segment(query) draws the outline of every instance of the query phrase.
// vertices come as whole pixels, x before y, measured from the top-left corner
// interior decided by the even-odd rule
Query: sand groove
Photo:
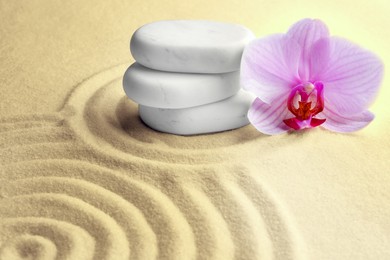
[[[11,247],[14,255],[16,256],[19,246],[15,248],[12,244],[16,244],[15,242],[22,241],[18,243],[23,245],[26,237],[25,236],[29,236],[40,237],[50,241],[56,247],[49,249],[39,251],[48,251],[46,255],[55,255],[56,259],[75,259],[80,258],[88,260],[93,258],[93,254],[95,246],[95,242],[91,236],[83,229],[67,222],[47,218],[25,217],[25,218],[18,217],[14,218],[2,218],[2,221],[0,225],[1,235],[1,244],[6,241],[12,241],[12,242]],[[2,249],[3,250],[9,251],[8,247],[6,242]],[[8,259],[1,252],[0,254],[4,259]]]
[[[28,124],[34,125],[34,123],[42,123],[40,124],[47,123],[56,123],[60,122],[63,118],[59,113],[50,113],[48,114],[30,114],[18,115],[0,118],[0,125],[7,124],[12,124],[18,126],[18,124],[25,124],[30,125]]]
[[[0,131],[1,133],[9,131],[22,130],[27,129],[25,130],[36,129],[41,129],[44,127],[50,126],[54,127],[57,126],[61,126],[62,122],[60,121],[49,122],[41,121],[20,121],[22,122],[18,122],[0,123]]]
[[[59,177],[35,177],[14,181],[8,184],[2,192],[3,196],[6,192],[7,196],[15,196],[25,194],[31,194],[38,190],[45,193],[58,193],[58,187],[61,187],[61,193],[66,194],[72,197],[76,197],[99,209],[113,218],[118,222],[125,233],[130,244],[130,248],[132,253],[132,258],[149,259],[155,257],[157,250],[152,246],[156,244],[156,239],[155,235],[145,220],[141,212],[126,200],[119,196],[90,182],[78,179]]]
[[[1,202],[0,207],[1,217],[9,218],[22,217],[36,217],[53,218],[57,220],[65,221],[77,226],[82,226],[87,232],[93,236],[96,244],[94,252],[95,259],[129,259],[129,249],[128,242],[123,232],[114,220],[97,209],[76,198],[60,194],[40,193],[33,194],[16,196],[5,199]]]
[[[39,143],[43,142],[47,143],[56,142],[64,142],[72,140],[74,138],[71,134],[68,129],[65,129],[61,127],[54,127],[50,126],[48,127],[43,127],[26,129],[3,132],[0,137],[0,148],[5,147],[12,145],[26,145]]]
[[[258,176],[251,174],[239,174],[236,182],[242,189],[245,194],[250,197],[254,207],[259,211],[265,224],[274,249],[274,259],[304,259],[305,257],[306,251],[303,240],[299,235],[299,233],[294,224],[291,220],[292,218],[284,207],[278,200],[276,195],[265,185],[263,180],[259,179]],[[242,169],[236,169],[236,172],[242,172]],[[274,212],[274,214],[270,214],[270,212]]]
[[[77,87],[60,112],[55,114],[16,116],[0,120],[0,252],[0,259],[23,255],[40,259],[263,259],[305,259],[304,245],[289,214],[277,197],[250,167],[242,167],[234,154],[241,154],[250,157],[257,142],[264,137],[250,127],[211,135],[183,137],[159,133],[144,126],[137,116],[137,106],[125,98],[121,85],[121,76],[128,65],[121,65],[92,76]]]
[[[105,169],[82,162],[60,161],[56,161],[53,165],[62,168],[62,172],[47,171],[47,167],[43,167],[34,163],[27,163],[24,165],[34,164],[34,167],[26,166],[19,170],[18,173],[25,172],[24,175],[29,175],[29,180],[24,182],[26,187],[31,193],[35,190],[34,186],[38,186],[36,190],[46,190],[52,194],[56,192],[65,193],[69,196],[80,198],[89,203],[97,203],[100,208],[108,207],[105,211],[114,217],[120,213],[115,212],[115,216],[110,212],[117,211],[121,211],[120,206],[116,205],[112,200],[105,199],[99,199],[97,194],[108,193],[108,188],[116,191],[117,199],[126,199],[127,203],[132,203],[140,209],[152,228],[159,231],[158,239],[159,257],[166,259],[192,259],[195,251],[192,232],[186,220],[183,218],[181,213],[169,199],[157,189],[153,188],[146,184],[132,179],[107,169]],[[142,254],[154,252],[153,248],[155,237],[148,230],[147,224],[144,228],[140,219],[133,219],[141,233],[145,233],[142,238],[142,242],[136,242],[137,250],[141,250]],[[27,192],[23,189],[22,180],[13,184],[9,183],[0,193],[4,198],[9,196],[8,192],[15,192],[13,186],[19,187],[21,193]],[[76,188],[67,187],[65,178],[82,178],[84,181],[82,187]],[[87,194],[88,183],[95,183],[104,188],[98,191],[96,184],[93,191]],[[49,177],[57,174],[62,177],[58,185],[46,180],[54,177]],[[120,218],[116,218],[117,222],[124,226],[129,220],[123,219],[130,216],[128,212]],[[7,175],[7,179],[22,178],[22,176],[13,171],[12,176]],[[32,169],[40,174],[29,174],[27,169]],[[133,236],[133,233],[128,231],[128,236]],[[37,178],[42,175],[46,178]],[[31,180],[36,178],[36,182]]]
[[[19,259],[22,257],[26,257],[32,256],[36,259],[55,259],[57,254],[57,250],[53,242],[43,237],[30,235],[22,235],[18,237],[7,241],[4,245],[0,253],[0,257],[4,259]]]
[[[251,143],[263,136],[251,127],[245,127],[241,129],[242,135],[238,136],[229,131],[223,133],[189,137],[181,137],[157,132],[144,126],[137,114],[137,106],[125,97],[121,84],[123,71],[128,65],[122,65],[97,75],[82,83],[73,93],[61,112],[65,114],[69,111],[73,111],[74,115],[69,118],[69,125],[73,130],[84,142],[105,154],[109,155],[114,153],[116,156],[124,158],[135,157],[140,160],[145,160],[159,161],[168,163],[183,164],[215,163],[222,162],[225,156],[239,151],[245,154],[250,154]]]

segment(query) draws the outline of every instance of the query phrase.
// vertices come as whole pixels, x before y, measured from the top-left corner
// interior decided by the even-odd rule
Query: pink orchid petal
[[[283,35],[276,34],[268,37],[255,40],[248,44],[245,49],[242,57],[241,66],[241,84],[242,88],[253,93],[265,103],[270,104],[283,93],[288,93],[291,86],[295,84],[298,78],[298,65],[300,54],[300,46],[290,38]]]
[[[322,21],[314,19],[303,19],[295,24],[288,30],[287,35],[293,38],[301,47],[301,56],[299,68],[299,74],[302,82],[309,81],[310,73],[310,65],[309,65],[311,50],[314,43],[320,39],[329,37],[329,32],[327,27]]]
[[[352,115],[366,110],[377,94],[383,75],[383,64],[377,56],[344,39],[333,37],[329,38],[330,48],[330,59],[327,66],[319,75],[325,86],[325,103],[340,114],[345,115]]]
[[[322,81],[321,74],[323,72],[326,67],[327,69],[330,59],[330,42],[329,38],[321,38],[316,42],[312,45],[310,58],[309,59],[310,82]]]
[[[289,127],[282,120],[286,118],[291,114],[288,110],[286,104],[287,100],[282,98],[281,98],[270,105],[263,102],[258,98],[256,98],[248,112],[248,118],[252,125],[259,131],[265,134],[271,135],[278,134],[288,131]]]
[[[359,114],[347,117],[338,114],[328,109],[323,110],[323,114],[327,120],[321,125],[325,128],[332,131],[344,133],[357,131],[363,128],[369,124],[374,118],[374,114],[367,110]]]

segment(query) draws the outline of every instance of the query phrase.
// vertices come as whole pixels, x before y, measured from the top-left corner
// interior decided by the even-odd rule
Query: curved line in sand
[[[55,246],[55,257],[49,258],[50,259],[83,259],[88,260],[93,258],[93,254],[95,250],[95,242],[91,235],[82,228],[64,221],[60,221],[48,218],[24,217],[17,217],[13,218],[0,218],[0,244],[3,245],[1,251],[5,250],[21,254],[23,250],[23,238],[26,234],[40,237],[52,242]],[[19,241],[19,247],[11,249],[6,241],[10,241],[11,240],[15,246],[15,242]],[[52,254],[53,249],[47,249],[47,255]],[[17,257],[0,258],[1,259],[13,259]],[[36,259],[42,259],[37,257],[36,257]]]
[[[46,114],[24,114],[16,115],[5,117],[1,117],[0,120],[0,126],[3,124],[7,124],[24,123],[28,124],[29,123],[40,122],[44,122],[48,123],[57,122],[61,121],[64,118],[58,113],[48,113]]]
[[[156,244],[156,238],[154,233],[147,223],[142,214],[136,207],[116,194],[90,182],[85,181],[80,179],[76,179],[64,177],[35,177],[31,178],[27,178],[14,181],[8,183],[3,192],[7,191],[7,196],[14,196],[26,194],[32,194],[37,191],[44,193],[62,193],[72,197],[79,198],[109,215],[119,224],[126,235],[127,239],[130,243],[131,258],[140,259],[154,259],[157,253],[157,249],[153,246]]]
[[[98,199],[111,194],[123,203],[123,199],[132,204],[141,211],[143,216],[148,222],[150,227],[155,230],[159,230],[158,242],[159,257],[170,259],[192,259],[196,252],[194,244],[192,231],[186,220],[170,199],[157,189],[145,183],[126,177],[119,173],[83,162],[79,162],[76,166],[70,162],[65,162],[61,160],[58,166],[65,170],[57,175],[64,179],[56,181],[57,185],[53,184],[52,176],[57,174],[56,171],[45,172],[43,167],[39,172],[41,177],[34,183],[30,178],[39,178],[36,174],[30,176],[28,180],[23,183],[23,179],[13,184],[6,185],[6,187],[11,187],[18,186],[21,193],[27,192],[23,189],[32,189],[28,192],[33,193],[35,189],[39,191],[46,191],[53,195],[55,191],[66,193],[69,198],[81,199],[92,204],[96,204],[99,208],[116,219],[118,225],[126,225],[123,219],[126,216],[121,209],[113,207],[117,204],[112,199],[107,201]],[[143,229],[141,224],[138,231],[149,234],[141,243],[137,245],[138,254],[144,254],[156,252],[153,248],[153,235],[148,231],[149,227]],[[71,180],[65,181],[66,178],[82,178],[82,180]],[[10,192],[19,193],[14,188],[10,188]],[[76,183],[80,184],[78,188],[73,187]],[[7,194],[6,189],[4,187],[2,193]],[[110,190],[116,191],[115,196]],[[115,215],[111,211],[118,211]],[[120,219],[116,214],[121,214]],[[45,173],[50,176],[42,176]],[[87,188],[92,185],[94,188]],[[15,194],[10,193],[11,197]],[[126,234],[130,236],[133,234]]]
[[[236,183],[241,187],[242,192],[249,196],[253,202],[253,205],[261,214],[274,248],[273,255],[275,259],[306,259],[307,249],[304,241],[293,220],[293,217],[281,202],[277,195],[268,187],[264,180],[258,177],[252,169],[250,175],[241,175],[236,179]],[[273,211],[273,215],[269,213]]]
[[[34,128],[17,130],[2,132],[0,136],[0,149],[4,147],[20,145],[24,145],[35,144],[43,142],[47,143],[48,142],[66,142],[71,141],[74,139],[71,133],[66,128],[54,126],[47,126],[45,127]]]
[[[82,152],[86,150],[84,147],[78,148],[74,143],[70,142],[63,142],[47,142],[27,144],[22,144],[0,148],[0,166],[7,165],[7,164],[33,160],[58,159],[76,159],[81,157],[69,152],[71,151],[75,153],[79,151]]]
[[[35,235],[23,234],[6,241],[0,249],[0,259],[20,259],[25,258],[46,260],[55,259],[57,258],[57,249],[55,244],[51,241],[43,237]]]
[[[113,197],[123,199],[140,210],[151,228],[156,233],[159,252],[159,257],[173,259],[189,259],[195,256],[206,259],[216,258],[231,259],[246,259],[250,258],[273,259],[304,259],[304,247],[289,216],[272,193],[267,189],[263,182],[254,177],[246,177],[240,174],[241,169],[229,169],[238,173],[232,175],[221,171],[210,172],[201,174],[200,179],[195,182],[175,181],[174,173],[161,176],[163,182],[159,186],[156,182],[152,185],[145,183],[151,174],[144,175],[145,180],[134,180],[143,177],[138,175],[127,177],[128,173],[114,171],[84,162],[79,162],[64,160],[50,160],[46,161],[19,163],[17,173],[11,165],[7,166],[4,177],[14,182],[9,189],[15,194],[9,194],[3,188],[3,196],[31,193],[38,191],[55,193],[62,182],[64,186],[59,189],[71,198],[77,198],[98,207],[103,212],[113,212],[109,207],[120,208],[119,204],[107,205],[114,199],[105,199],[111,192]],[[111,214],[123,231],[123,219]],[[19,187],[19,191],[14,191],[15,187]],[[141,186],[134,186],[134,182]],[[166,191],[161,194],[160,189]],[[34,182],[31,177],[37,178]],[[184,254],[193,251],[190,255]],[[183,223],[179,224],[182,217]],[[172,206],[166,206],[173,202]],[[128,232],[124,231],[128,238]]]
[[[64,126],[63,123],[63,116],[59,113],[53,113],[51,114],[38,114],[22,115],[18,115],[7,117],[0,118],[0,133],[5,134],[14,134],[25,131],[28,132],[33,131],[37,131],[41,130],[46,131],[50,127],[54,128],[56,127],[60,128]]]
[[[120,80],[128,65],[120,65],[103,72],[96,74],[77,86],[60,113],[64,115],[72,130],[89,146],[93,147],[108,156],[116,156],[122,158],[136,157],[142,160],[178,164],[205,164],[222,162],[225,155],[241,149],[243,153],[250,153],[250,143],[256,139],[264,136],[249,126],[239,129],[211,135],[186,137],[160,133],[145,126],[138,117],[137,108],[134,103],[126,98]],[[198,145],[196,149],[192,149],[194,144]],[[222,156],[215,156],[218,152]],[[241,133],[237,136],[237,130]]]
[[[46,122],[42,121],[21,121],[23,122],[4,123],[0,123],[0,133],[16,131],[24,131],[22,130],[28,131],[31,129],[41,129],[45,127],[59,127],[61,123],[61,121]]]
[[[105,214],[98,209],[84,202],[80,199],[61,194],[41,193],[33,193],[35,194],[20,195],[2,199],[0,206],[0,217],[10,218],[19,217],[36,217],[53,218],[57,220],[68,222],[81,227],[94,237],[96,244],[94,256],[99,259],[129,259],[129,245],[124,233],[114,220],[109,216]]]
[[[234,174],[227,175],[225,171],[220,169],[211,174],[206,177],[204,190],[208,198],[212,199],[213,203],[224,216],[230,216],[226,220],[229,224],[228,226],[234,228],[231,232],[236,245],[244,243],[252,244],[250,248],[239,247],[236,251],[236,258],[241,259],[306,259],[306,247],[293,222],[292,217],[269,188],[263,180],[259,181],[255,174],[247,169],[235,166],[227,170]],[[240,226],[235,224],[244,217],[242,216],[247,216]]]

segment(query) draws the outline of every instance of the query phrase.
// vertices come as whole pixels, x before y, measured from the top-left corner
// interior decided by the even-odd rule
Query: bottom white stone
[[[139,113],[141,118],[144,123],[153,129],[163,132],[181,135],[191,135],[218,132],[238,128],[249,124],[247,113],[255,97],[251,94],[242,90],[240,90],[236,95],[221,101],[205,105],[195,107],[180,109],[168,109],[156,108],[140,105],[139,106]]]

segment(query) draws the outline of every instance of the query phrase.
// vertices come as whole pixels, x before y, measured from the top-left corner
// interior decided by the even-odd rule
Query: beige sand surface
[[[0,0],[0,259],[218,259],[390,259],[390,136],[389,81],[386,74],[381,92],[372,109],[378,118],[368,127],[357,133],[347,135],[332,133],[321,129],[270,137],[260,134],[251,126],[218,134],[184,137],[158,133],[144,126],[137,115],[137,106],[126,98],[121,86],[121,78],[127,66],[133,62],[129,52],[129,38],[136,28],[145,23],[156,20],[179,18],[208,19],[241,23],[249,27],[258,35],[285,31],[290,24],[303,17],[318,17],[326,21],[333,33],[347,37],[378,53],[387,65],[390,61],[390,16],[390,5],[383,1],[281,1],[230,1],[149,1],[15,1]]]

